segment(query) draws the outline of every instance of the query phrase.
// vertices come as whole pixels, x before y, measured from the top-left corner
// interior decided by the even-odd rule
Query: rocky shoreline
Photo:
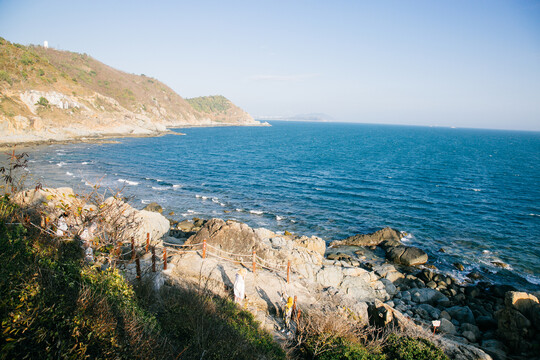
[[[383,328],[397,328],[431,338],[451,359],[537,359],[540,352],[540,314],[539,293],[526,293],[507,285],[461,282],[439,271],[428,263],[428,256],[420,249],[401,244],[401,240],[405,234],[395,229],[385,228],[371,234],[361,234],[326,245],[325,241],[317,237],[300,236],[288,233],[278,234],[263,228],[254,229],[243,223],[218,219],[197,219],[174,222],[165,218],[159,205],[151,204],[144,210],[137,211],[117,198],[104,200],[129,216],[136,217],[138,226],[128,237],[137,239],[139,245],[144,246],[145,233],[151,234],[152,245],[167,252],[169,268],[151,276],[157,287],[173,284],[204,283],[217,293],[228,297],[236,271],[243,266],[250,270],[246,279],[247,307],[268,331],[275,332],[281,325],[279,320],[280,298],[284,292],[298,297],[298,307],[304,311],[322,311],[327,316],[349,316],[353,314],[367,325]],[[72,203],[72,207],[84,209],[89,205],[76,199],[71,189],[35,190],[25,192],[19,202],[45,207],[54,223],[61,211],[56,208],[58,204]],[[204,259],[200,251],[178,251],[179,246],[189,246],[193,249],[204,240],[214,254]],[[122,266],[126,278],[134,280],[138,275],[135,263],[129,261]],[[151,255],[140,252],[142,269],[152,266]],[[251,253],[265,265],[251,272]],[[123,251],[125,259],[131,259],[129,239],[125,238]],[[111,266],[106,257],[96,258],[97,265],[104,269]],[[84,228],[74,219],[67,222],[80,234]],[[286,283],[283,273],[289,264],[291,271],[291,282]]]
[[[479,278],[475,271],[467,275],[471,281],[462,282],[440,272],[432,265],[427,264],[429,256],[419,248],[403,245],[400,241],[406,234],[387,227],[371,234],[359,234],[343,240],[331,242],[328,249],[322,239],[295,235],[278,235],[266,229],[251,229],[244,224],[216,219],[205,221],[196,218],[194,222],[184,221],[176,225],[177,235],[187,243],[197,242],[204,238],[216,246],[221,246],[228,251],[243,251],[247,253],[252,249],[261,250],[261,243],[280,249],[286,247],[287,242],[310,244],[305,246],[324,256],[319,262],[306,258],[296,262],[296,270],[309,283],[315,284],[328,294],[351,298],[358,303],[365,302],[367,306],[368,318],[380,326],[387,326],[402,316],[425,329],[433,330],[433,321],[441,322],[436,330],[443,338],[465,345],[471,345],[490,355],[494,359],[519,358],[536,359],[540,351],[540,305],[538,301],[540,293],[528,294],[508,285],[496,285],[485,282],[472,283]],[[366,259],[366,251],[383,251],[387,260]],[[250,231],[260,239],[247,241]],[[480,355],[462,355],[455,358],[475,358]],[[269,256],[270,261],[280,261],[280,256]],[[240,239],[241,245],[230,239]],[[377,314],[382,309],[384,314]]]

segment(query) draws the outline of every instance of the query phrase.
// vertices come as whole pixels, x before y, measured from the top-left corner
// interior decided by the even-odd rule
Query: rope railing
[[[287,265],[274,263],[262,258],[256,254],[255,250],[250,254],[240,254],[227,251],[207,243],[206,239],[201,242],[193,244],[176,244],[163,241],[161,246],[156,245],[152,245],[152,267],[155,273],[155,264],[158,257],[154,252],[161,250],[163,254],[163,269],[165,270],[167,266],[167,252],[171,255],[177,255],[194,253],[198,254],[204,258],[208,256],[236,264],[240,263],[247,267],[245,263],[249,262],[250,257],[252,264],[252,271],[255,272],[257,268],[265,269],[282,276],[286,275],[287,281],[289,284],[292,268],[289,260]],[[140,251],[146,253],[150,252],[150,233],[146,233],[146,238],[143,245],[135,246],[135,242],[132,237],[131,243],[119,243],[115,245],[114,252],[111,252],[108,258],[109,262],[116,264],[127,264],[135,262],[140,263],[140,257],[136,255]],[[68,231],[62,230],[65,235],[60,236],[51,230],[29,222],[34,227],[48,234],[58,240],[67,241],[66,237],[74,236]],[[121,246],[132,246],[128,251],[121,251]],[[132,259],[126,259],[130,254]],[[139,268],[137,278],[141,272]]]

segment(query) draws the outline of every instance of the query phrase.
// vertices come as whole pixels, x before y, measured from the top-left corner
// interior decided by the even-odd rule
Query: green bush
[[[223,96],[218,95],[216,96],[206,96],[188,99],[185,100],[196,110],[200,112],[209,113],[223,113],[227,111],[231,106],[230,102]]]
[[[161,292],[162,305],[157,312],[158,321],[163,330],[172,337],[172,341],[182,349],[186,349],[182,356],[183,359],[199,359],[203,357],[207,359],[285,359],[285,355],[282,349],[274,342],[269,334],[261,330],[258,323],[249,312],[241,310],[238,306],[231,301],[196,289],[170,288]]]
[[[166,348],[155,319],[141,308],[131,288],[117,271],[102,272],[84,265],[81,248],[76,241],[57,242],[21,225],[11,225],[7,216],[17,209],[12,207],[7,211],[0,212],[0,289],[0,321],[2,325],[0,336],[0,359],[18,358],[37,359],[77,359],[90,358],[113,359],[172,357],[170,349]],[[0,200],[0,209],[5,209],[10,200],[6,196]]]
[[[20,62],[24,65],[30,65],[34,63],[34,59],[31,56],[31,55],[25,52],[22,56],[20,60]]]
[[[385,351],[388,360],[449,360],[447,356],[438,348],[432,343],[425,339],[421,338],[414,338],[406,336],[399,337],[395,334],[391,334],[388,339],[386,344]]]
[[[40,97],[40,98],[36,104],[37,105],[39,105],[45,107],[49,107],[49,105],[50,105],[48,100],[44,97]]]
[[[13,81],[11,77],[8,72],[4,70],[0,70],[0,81],[4,81],[11,85],[13,84]]]

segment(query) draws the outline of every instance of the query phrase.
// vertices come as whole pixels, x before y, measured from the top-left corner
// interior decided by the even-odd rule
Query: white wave
[[[293,223],[296,223],[296,220],[293,219],[289,220]]]
[[[169,189],[169,187],[163,186],[152,186],[152,188],[153,190],[162,191]]]
[[[317,191],[324,191],[324,189],[319,188],[315,187],[314,189]]]
[[[87,163],[89,162],[83,162],[80,164],[85,165],[89,164]]]
[[[276,220],[276,221],[280,221],[284,219],[284,218],[278,215],[275,216]]]
[[[157,182],[163,182],[166,180],[156,179]]]
[[[261,215],[265,212],[262,211],[256,210],[250,210],[249,212],[253,214],[260,215]]]
[[[73,173],[72,173],[68,171],[67,170],[66,175],[71,176],[73,176]]]
[[[531,213],[527,215],[531,216],[540,216],[540,214],[539,214],[538,214]]]
[[[213,201],[211,202],[218,203],[219,203],[219,199],[217,197],[213,197],[211,200]]]
[[[202,198],[201,196],[202,200],[206,200],[209,198],[206,196],[202,196]]]
[[[244,210],[240,208],[236,208],[235,211],[239,212],[243,212]]]
[[[174,183],[173,188],[180,188],[183,186],[180,184],[175,184]]]
[[[63,165],[68,165],[66,164],[68,163],[62,162],[55,164],[60,167],[65,166]]]
[[[535,285],[540,285],[540,278],[532,275],[525,275],[525,279],[529,282]]]
[[[83,180],[85,185],[91,187],[95,186],[94,185],[88,182]]]
[[[226,205],[225,203],[221,202],[218,204],[223,207],[227,206]]]
[[[124,179],[119,179],[116,181],[124,183],[128,185],[136,186],[140,183],[137,182]]]
[[[489,250],[483,250],[482,253],[485,254],[489,254],[492,252]]]
[[[409,233],[405,233],[400,240],[400,241],[405,242],[407,242],[413,239],[413,234]]]
[[[197,214],[199,213],[193,210],[188,209],[187,212],[191,214]]]
[[[201,198],[202,196],[198,194],[196,194],[195,197],[197,198]]]
[[[470,188],[466,190],[469,190],[477,192],[481,192],[482,190],[481,189],[473,188]]]
[[[144,204],[150,204],[151,202],[151,200],[143,200],[145,199],[141,200],[141,203]]]

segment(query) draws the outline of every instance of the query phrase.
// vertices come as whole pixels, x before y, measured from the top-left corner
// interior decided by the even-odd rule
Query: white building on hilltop
[[[44,48],[48,48],[48,42],[46,39],[44,42]]]

